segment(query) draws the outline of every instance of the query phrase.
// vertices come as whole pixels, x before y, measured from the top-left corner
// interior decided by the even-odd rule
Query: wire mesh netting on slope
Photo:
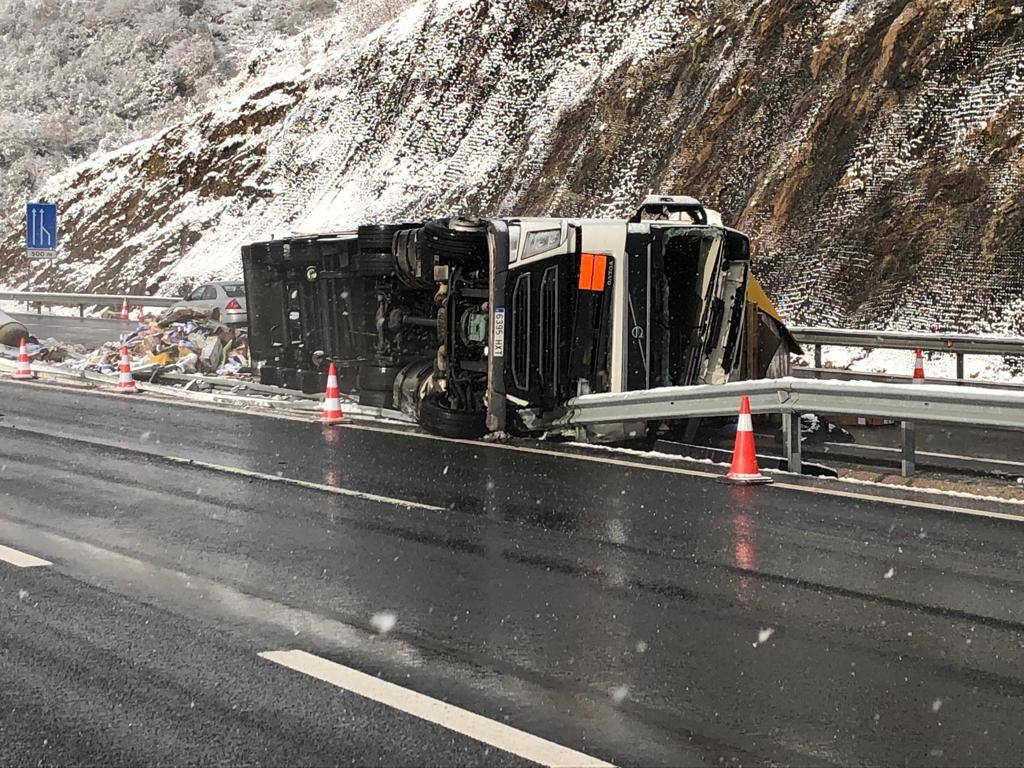
[[[439,0],[417,4],[390,24],[356,41],[329,26],[256,52],[248,69],[204,111],[146,140],[54,177],[46,190],[64,209],[64,258],[36,278],[53,288],[141,290],[239,274],[238,245],[274,234],[344,229],[360,222],[467,212],[622,216],[649,190],[694,194],[755,238],[755,268],[790,319],[806,323],[1024,332],[1018,301],[1024,287],[1024,208],[1021,203],[1024,66],[1024,10],[1012,3],[896,0],[762,3],[752,0],[575,2]],[[0,261],[14,283],[29,276],[14,235],[0,246]]]

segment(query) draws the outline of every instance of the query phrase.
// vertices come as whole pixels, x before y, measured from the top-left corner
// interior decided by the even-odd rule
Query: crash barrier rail
[[[914,424],[918,422],[1024,430],[1024,392],[1002,391],[966,386],[896,384],[855,381],[806,380],[790,378],[744,381],[718,385],[661,388],[637,392],[582,395],[569,401],[563,423],[582,428],[584,439],[587,428],[607,424],[710,417],[735,416],[741,396],[748,395],[753,414],[779,414],[782,419],[783,450],[790,472],[801,473],[802,454],[799,415],[808,413],[891,418],[902,423],[901,470],[906,477],[914,473],[915,466],[916,436]]]
[[[1024,337],[1007,337],[958,334],[899,332],[803,327],[789,327],[788,329],[800,344],[814,346],[814,368],[822,369],[822,346],[832,346],[889,349],[921,350],[954,354],[956,358],[956,380],[964,380],[964,359],[966,355],[1015,355],[1024,356]]]
[[[790,371],[794,377],[804,379],[828,379],[868,381],[884,383],[910,383],[914,380],[912,375],[899,375],[886,373],[868,372],[834,368],[816,368],[793,366]],[[1006,381],[971,379],[954,379],[931,377],[926,378],[927,383],[954,386],[971,386],[989,389],[1016,390],[1024,390],[1024,381]]]
[[[69,306],[78,306],[80,317],[84,317],[85,306],[93,306],[120,308],[125,300],[131,306],[168,307],[181,301],[181,298],[125,294],[101,294],[61,293],[30,291],[0,291],[0,300],[23,301],[31,308],[34,303],[40,314],[44,305]]]

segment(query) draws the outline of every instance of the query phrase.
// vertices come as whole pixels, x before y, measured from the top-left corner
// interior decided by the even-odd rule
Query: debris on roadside
[[[48,338],[41,340],[29,335],[26,339],[26,349],[29,356],[34,361],[58,364],[79,359],[87,355],[88,351],[84,345],[64,343],[54,338]],[[16,359],[19,353],[19,346],[0,345],[0,357]]]
[[[83,370],[116,374],[122,342],[127,349],[133,371],[172,371],[186,373],[216,374],[222,376],[247,377],[251,371],[247,331],[232,328],[214,319],[209,312],[192,308],[171,308],[154,319],[144,321],[120,340],[112,340],[91,351],[80,345],[65,344],[55,339],[47,339],[28,346],[28,355],[32,359],[79,371]],[[5,347],[0,354],[9,356]]]

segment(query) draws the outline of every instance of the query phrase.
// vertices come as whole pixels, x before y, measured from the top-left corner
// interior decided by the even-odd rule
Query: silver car
[[[214,282],[200,285],[181,301],[174,305],[174,308],[183,307],[207,309],[213,309],[215,318],[228,325],[246,325],[248,321],[246,303],[245,288],[243,282]]]

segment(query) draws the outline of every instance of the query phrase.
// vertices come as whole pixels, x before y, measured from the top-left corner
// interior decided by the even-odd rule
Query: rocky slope
[[[63,258],[34,278],[51,288],[170,291],[207,276],[239,274],[238,246],[247,240],[291,232],[341,229],[363,221],[470,211],[559,215],[624,214],[649,190],[695,194],[756,238],[756,268],[791,319],[803,322],[1024,332],[1024,100],[1024,7],[1016,0],[533,0],[422,0],[393,23],[356,42],[334,27],[258,51],[243,74],[205,111],[152,137],[53,177],[46,191],[64,209]],[[19,222],[11,218],[0,256],[5,284],[25,283],[31,273],[21,254]]]
[[[364,33],[392,17],[408,0],[128,0],[6,0],[0,4],[0,188],[0,211],[19,206],[52,173],[101,149],[107,150],[144,136],[204,105],[211,91],[236,73],[239,61],[273,38],[291,34],[343,9],[350,24]]]

